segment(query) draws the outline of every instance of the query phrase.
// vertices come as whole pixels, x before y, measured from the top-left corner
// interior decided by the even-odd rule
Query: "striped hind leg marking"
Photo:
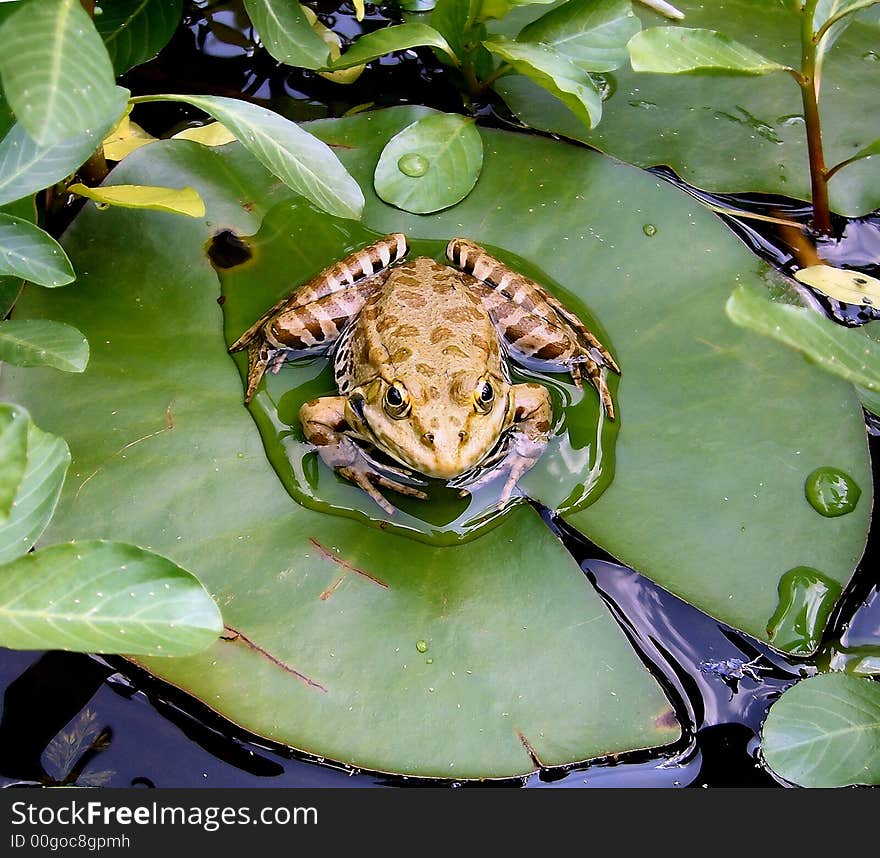
[[[391,234],[331,265],[272,307],[229,347],[230,354],[247,348],[249,362],[245,403],[250,402],[263,376],[269,368],[277,371],[287,352],[327,349],[336,341],[345,325],[359,312],[368,297],[386,279],[389,267],[404,256],[409,250],[405,234]]]
[[[607,385],[605,367],[619,373],[619,368],[611,355],[574,314],[536,282],[516,272],[490,255],[478,245],[466,239],[456,238],[447,245],[447,256],[450,261],[475,279],[474,290],[492,317],[499,332],[514,353],[548,362],[570,373],[576,385],[581,386],[585,377],[597,388],[605,413],[614,419],[614,408]]]
[[[351,254],[329,266],[270,308],[229,348],[229,352],[236,352],[248,346],[274,318],[289,310],[304,306],[331,294],[348,288],[363,280],[387,270],[392,264],[405,256],[409,249],[406,236],[402,234],[391,234]]]

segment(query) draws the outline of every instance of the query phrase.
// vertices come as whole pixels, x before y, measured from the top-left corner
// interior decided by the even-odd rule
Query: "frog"
[[[512,383],[510,362],[550,372],[567,373],[578,388],[589,380],[608,419],[616,419],[606,374],[621,371],[609,351],[571,310],[539,283],[517,272],[468,238],[453,238],[446,247],[448,266],[424,255],[408,261],[409,244],[405,233],[393,233],[355,251],[327,267],[272,306],[228,348],[231,353],[248,349],[245,403],[251,403],[266,372],[277,372],[286,360],[322,354],[331,358],[337,393],[306,401],[297,415],[305,437],[328,467],[363,490],[389,515],[396,511],[382,490],[425,500],[426,477],[445,481],[465,495],[503,475],[499,504],[508,502],[520,478],[538,462],[553,431],[553,410],[549,389],[536,382]]]

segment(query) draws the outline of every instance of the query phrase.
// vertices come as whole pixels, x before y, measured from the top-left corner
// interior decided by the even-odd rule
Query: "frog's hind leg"
[[[338,339],[346,325],[359,313],[367,299],[387,278],[389,267],[408,252],[406,236],[393,233],[331,265],[274,306],[236,340],[229,349],[231,353],[248,348],[249,364],[245,402],[249,404],[266,370],[277,371],[287,356],[328,351]]]
[[[249,362],[247,387],[245,402],[250,402],[266,371],[277,372],[287,358],[325,353],[334,347],[351,321],[357,316],[368,299],[387,277],[387,272],[380,273],[346,289],[326,295],[305,305],[282,310],[263,325],[258,337],[253,337],[247,345]]]
[[[447,247],[448,259],[476,279],[473,288],[492,318],[499,333],[505,340],[514,359],[534,359],[549,369],[569,372],[576,385],[581,386],[585,377],[597,390],[604,409],[609,418],[614,419],[614,408],[607,384],[607,368],[619,373],[619,368],[608,351],[571,311],[534,281],[516,272],[491,256],[475,243],[459,238],[451,241]]]
[[[329,266],[270,308],[228,348],[232,353],[243,349],[259,336],[265,326],[277,316],[289,310],[308,305],[324,297],[348,288],[359,282],[386,271],[392,264],[406,255],[409,249],[406,236],[402,234],[391,234],[351,254]]]

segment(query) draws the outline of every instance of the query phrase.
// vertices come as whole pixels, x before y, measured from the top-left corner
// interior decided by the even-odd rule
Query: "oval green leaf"
[[[195,577],[163,557],[133,545],[99,540],[89,540],[50,546],[12,561],[0,569],[0,644],[13,649],[58,649],[87,652],[171,656],[193,655],[212,645],[224,627],[217,606]]]
[[[826,788],[853,785],[880,785],[880,683],[870,679],[832,673],[805,679],[786,690],[771,707],[762,730],[762,754],[768,765],[783,779],[805,787]]]
[[[18,493],[25,472],[27,449],[27,436],[29,417],[25,410],[14,406],[0,403],[0,524],[6,521],[12,510],[15,498]]]
[[[245,7],[264,47],[277,61],[290,65],[314,70],[326,66],[330,55],[328,46],[312,28],[300,3],[295,0],[245,0]]]
[[[482,43],[490,52],[500,57],[518,72],[530,79],[563,103],[588,129],[599,123],[602,113],[602,100],[598,88],[587,72],[563,55],[546,45],[515,42],[502,36],[495,36]]]
[[[616,69],[628,60],[627,42],[641,27],[640,21],[634,14],[629,0],[570,0],[554,8],[524,28],[517,37],[518,42],[544,43],[565,55],[586,71],[605,72]]]
[[[674,27],[656,27],[639,32],[630,40],[628,47],[633,70],[637,72],[648,72],[664,74],[679,74],[710,70],[721,71],[731,74],[760,75],[786,70],[786,66],[766,58],[722,33],[710,29]]]
[[[304,196],[326,212],[341,217],[358,219],[362,212],[364,199],[362,190],[342,165],[330,147],[282,116],[260,106],[235,99],[215,96],[159,95],[139,97],[136,101],[172,100],[190,104],[208,113],[228,128],[255,157],[289,187]]]
[[[334,515],[316,513],[293,502],[268,462],[259,431],[244,407],[239,372],[226,350],[217,278],[202,255],[213,230],[203,222],[126,209],[97,212],[90,207],[81,212],[65,241],[81,273],[76,295],[47,304],[40,293],[63,297],[64,290],[30,290],[19,310],[84,325],[94,347],[88,371],[61,388],[51,372],[37,369],[4,373],[4,385],[54,412],[46,428],[63,423],[77,459],[46,538],[57,542],[88,530],[148,546],[196,573],[214,592],[230,629],[207,653],[191,660],[151,659],[143,663],[249,730],[304,750],[372,769],[442,777],[500,777],[529,773],[538,766],[528,748],[546,765],[672,742],[679,734],[668,703],[573,560],[528,505],[517,506],[497,528],[465,546],[435,547]],[[116,168],[118,182],[192,183],[218,220],[240,235],[254,235],[268,209],[285,200],[306,215],[267,265],[272,274],[300,278],[315,249],[338,255],[361,225],[324,218],[282,187],[236,144],[214,150],[162,140],[135,153]],[[368,114],[319,128],[346,153],[358,152],[358,178],[367,183],[387,139],[428,112],[407,109]],[[498,154],[496,180],[509,187],[508,159],[530,163],[529,146],[516,138]],[[468,207],[468,228],[490,208],[482,198]],[[406,226],[430,220],[381,206]],[[133,252],[135,236],[151,235],[153,253]],[[489,142],[504,144],[510,135],[494,134]],[[422,639],[430,648],[422,655],[415,645]]]
[[[73,268],[62,247],[47,233],[27,220],[0,212],[0,276],[14,276],[43,286],[52,287],[66,285],[75,279]]]
[[[116,75],[121,75],[130,69],[155,57],[169,40],[180,22],[182,9],[182,0],[111,0],[100,4],[101,13],[94,16],[95,26],[102,39],[110,57]]]
[[[483,160],[482,140],[473,120],[454,114],[434,114],[410,125],[391,139],[383,150],[375,170],[374,185],[377,194],[384,201],[405,211],[424,214],[438,211],[458,203],[468,195],[478,180]]]
[[[89,357],[88,342],[80,331],[71,325],[44,319],[20,319],[0,320],[0,360],[21,367],[47,366],[66,372],[80,373],[85,370]]]
[[[148,209],[199,218],[205,216],[205,205],[195,188],[176,189],[138,185],[108,185],[92,188],[76,182],[68,187],[68,191],[95,201],[106,206],[117,206],[131,208]]]
[[[8,519],[0,525],[0,565],[28,553],[48,524],[57,504],[70,460],[70,452],[63,438],[41,431],[33,422],[29,421],[27,437],[26,467]]]
[[[801,352],[826,371],[874,391],[880,390],[880,343],[869,337],[859,328],[848,328],[837,324],[812,309],[772,301],[769,296],[743,286],[734,291],[726,305],[727,314],[733,322],[777,340]]]
[[[104,120],[116,102],[116,89],[113,68],[106,50],[90,18],[78,0],[29,0],[0,26],[0,42],[5,46],[0,56],[0,72],[6,97],[19,122],[38,145],[45,146],[60,143],[66,138],[87,133]]]
[[[432,47],[443,52],[457,62],[454,52],[446,40],[439,32],[429,25],[420,23],[407,23],[377,30],[359,37],[349,49],[338,59],[329,64],[328,68],[332,70],[345,69],[364,64],[392,52],[423,46]]]
[[[0,205],[20,199],[57,182],[72,174],[79,166],[85,162],[117,124],[124,112],[129,95],[129,91],[118,86],[115,91],[115,97],[103,118],[89,130],[79,135],[66,138],[57,144],[41,146],[34,142],[19,122],[14,125],[0,143]]]

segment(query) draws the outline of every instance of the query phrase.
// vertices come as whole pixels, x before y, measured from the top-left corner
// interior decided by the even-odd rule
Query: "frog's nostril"
[[[467,440],[468,436],[468,432],[467,432],[463,430],[458,433],[458,436],[461,442],[463,442]]]
[[[422,441],[428,445],[433,446],[435,438],[433,433],[427,432],[422,435]]]

